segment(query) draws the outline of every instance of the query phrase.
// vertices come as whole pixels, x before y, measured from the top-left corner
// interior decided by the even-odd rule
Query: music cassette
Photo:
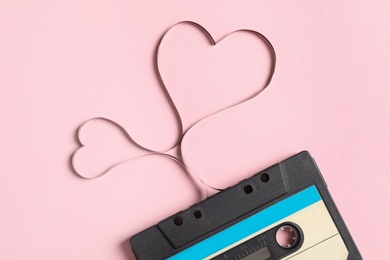
[[[314,161],[308,152],[304,151],[292,157],[255,174],[251,177],[208,198],[203,201],[188,208],[133,236],[130,241],[136,258],[140,260],[157,260],[161,259],[178,260],[190,260],[205,259],[226,260],[305,259],[324,259],[328,260],[347,259],[362,259],[356,246],[340,214]]]

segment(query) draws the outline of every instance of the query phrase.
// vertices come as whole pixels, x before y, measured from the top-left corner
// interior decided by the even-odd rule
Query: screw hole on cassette
[[[193,214],[196,219],[200,219],[202,216],[202,215],[201,211],[197,210],[193,213],[195,214]]]
[[[247,195],[248,194],[252,193],[253,189],[251,185],[247,185],[244,187],[244,191]]]
[[[177,226],[181,226],[183,223],[183,218],[179,216],[178,216],[174,218],[174,224]]]
[[[270,179],[270,177],[267,173],[263,173],[260,177],[261,181],[265,183],[266,181],[267,183]]]

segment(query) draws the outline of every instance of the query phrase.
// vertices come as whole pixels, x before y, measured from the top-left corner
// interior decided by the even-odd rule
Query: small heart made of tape
[[[88,179],[93,179],[101,176],[117,166],[130,159],[144,156],[147,152],[146,150],[139,146],[133,141],[124,128],[109,119],[97,117],[87,121],[78,129],[78,138],[81,145],[73,154],[72,161],[72,165],[75,172],[81,177]]]

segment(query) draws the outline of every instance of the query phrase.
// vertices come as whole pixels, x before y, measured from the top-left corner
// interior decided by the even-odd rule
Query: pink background
[[[383,259],[390,256],[386,241],[389,228],[390,118],[390,3],[386,1],[304,1],[152,1],[53,1],[1,0],[0,5],[0,225],[0,259],[134,259],[128,241],[130,236],[201,199],[198,189],[176,163],[164,157],[151,156],[123,163],[101,178],[87,181],[75,175],[71,167],[71,155],[80,146],[76,134],[78,127],[89,118],[103,116],[122,124],[134,140],[148,149],[165,150],[175,143],[178,132],[177,122],[156,75],[154,56],[159,39],[169,27],[182,20],[198,21],[217,40],[238,29],[252,29],[264,34],[274,46],[277,57],[276,70],[270,85],[257,97],[248,102],[208,118],[192,128],[184,140],[182,149],[188,164],[201,179],[214,186],[225,187],[304,149],[309,150],[319,166],[342,215],[364,259]],[[264,87],[271,60],[265,44],[249,35],[233,34],[212,48],[200,31],[185,25],[173,29],[163,43],[159,63],[160,73],[186,125]],[[92,176],[113,164],[145,153],[130,144],[118,127],[105,121],[94,120],[85,126],[81,138],[86,147],[79,155],[76,167]]]

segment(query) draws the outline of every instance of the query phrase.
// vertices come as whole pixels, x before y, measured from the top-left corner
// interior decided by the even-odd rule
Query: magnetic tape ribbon
[[[206,183],[195,173],[191,169],[188,165],[182,152],[181,145],[187,134],[193,127],[201,121],[214,115],[220,112],[244,103],[259,95],[270,83],[276,67],[276,54],[273,46],[265,36],[256,31],[248,29],[242,29],[236,30],[226,35],[218,41],[215,41],[209,32],[199,24],[191,21],[183,21],[173,25],[163,34],[158,43],[155,58],[155,64],[158,78],[161,84],[161,86],[178,121],[179,125],[179,133],[175,143],[168,148],[162,151],[151,150],[134,141],[131,136],[123,126],[107,118],[101,117],[95,117],[88,120],[81,125],[78,130],[77,136],[82,146],[74,152],[72,156],[71,161],[74,170],[77,175],[85,179],[96,179],[106,174],[116,167],[124,163],[143,157],[156,156],[164,157],[173,161],[179,165],[195,182],[199,181],[203,186],[206,196],[209,195],[207,187],[219,191],[221,190]],[[256,92],[252,95],[246,98],[205,116],[188,127],[188,129],[184,129],[182,118],[171,97],[158,68],[159,63],[160,47],[162,42],[172,29],[179,24],[188,24],[196,27],[204,33],[209,40],[211,45],[215,46],[219,42],[231,35],[237,32],[245,32],[250,33],[258,37],[267,45],[271,55],[271,66],[269,76],[264,87]],[[102,120],[113,124],[119,128],[126,136],[129,141],[134,145],[148,153],[114,164],[94,177],[89,177],[75,166],[75,162],[77,154],[84,145],[81,139],[81,133],[85,125],[95,120]],[[166,153],[177,147],[178,149],[178,157]]]

